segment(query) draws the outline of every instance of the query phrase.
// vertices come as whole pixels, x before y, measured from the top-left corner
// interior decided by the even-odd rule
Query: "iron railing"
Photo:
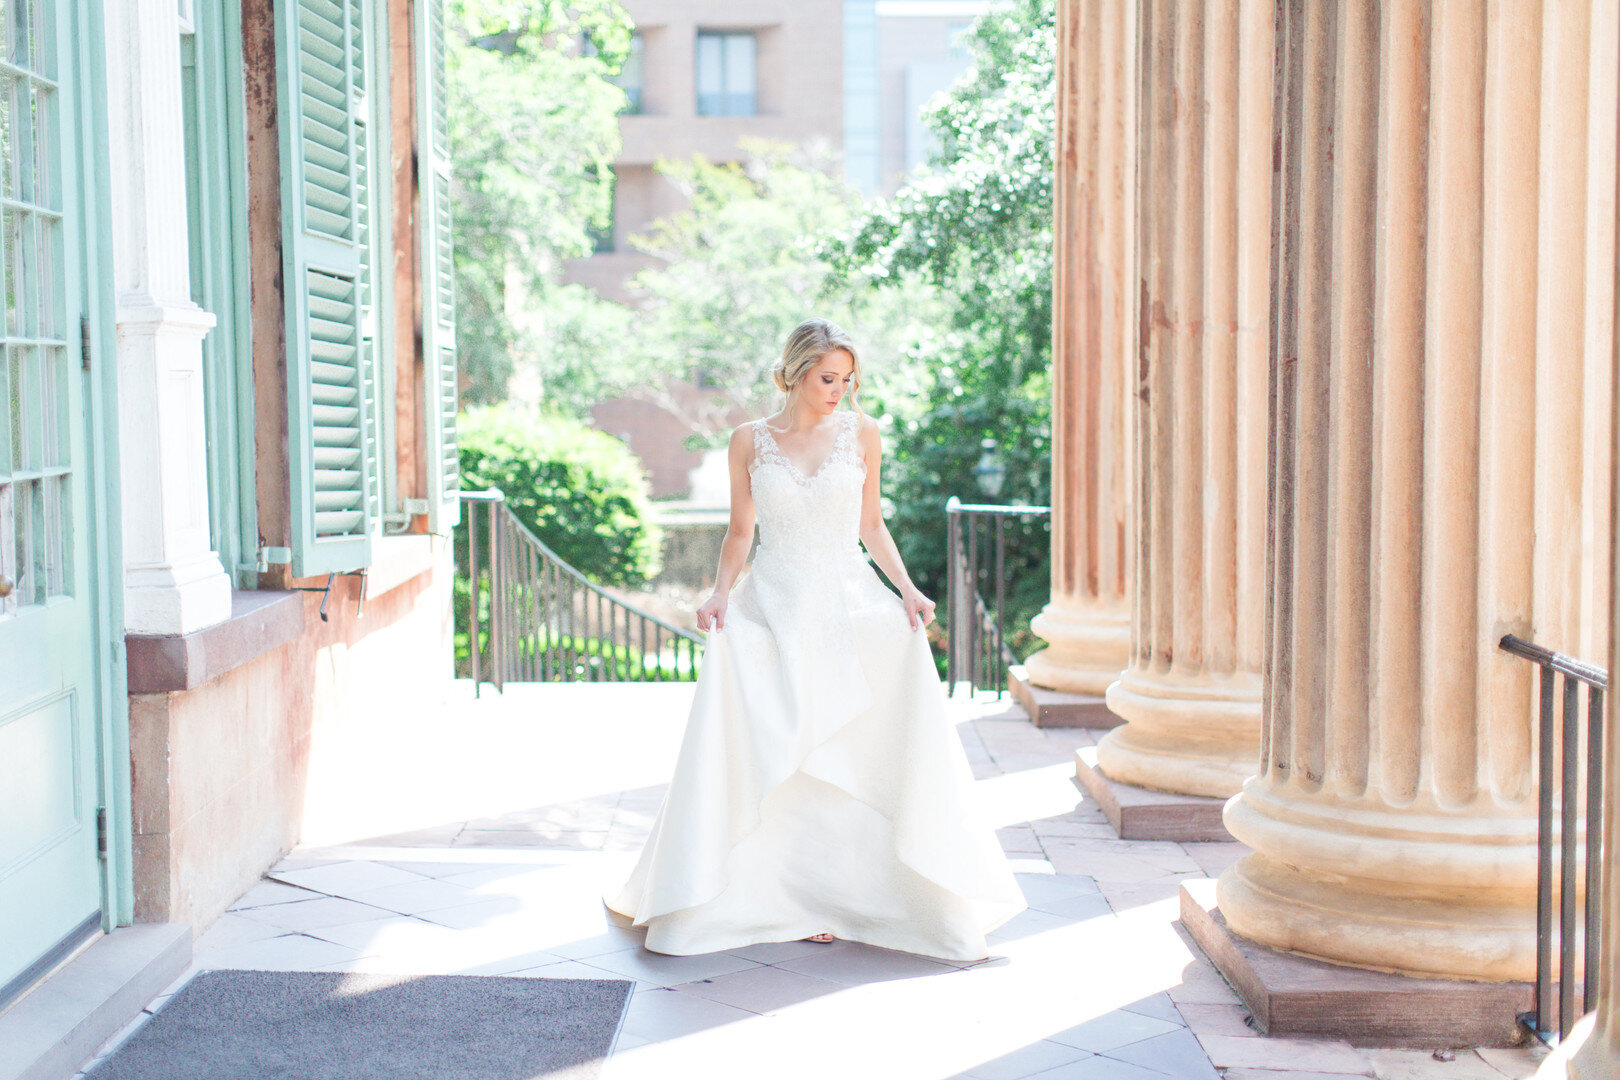
[[[948,531],[947,640],[947,684],[953,696],[960,682],[968,682],[974,691],[994,688],[999,696],[1006,688],[1008,668],[1018,661],[1005,639],[1004,620],[1007,587],[1006,524],[1009,518],[1048,517],[1049,507],[964,504],[952,496],[947,505]]]
[[[466,564],[469,572],[468,649],[475,696],[484,680],[501,690],[506,682],[616,681],[689,681],[695,678],[703,645],[701,638],[615,596],[563,560],[532,533],[506,505],[501,491],[461,492],[467,519]],[[483,601],[486,588],[489,601],[486,615]],[[481,543],[480,515],[485,536]]]
[[[1525,1030],[1551,1047],[1567,1036],[1576,1020],[1595,1006],[1600,964],[1603,771],[1603,698],[1609,682],[1607,671],[1508,634],[1499,643],[1501,649],[1539,665],[1538,770],[1539,808],[1535,1009],[1518,1017]],[[1553,943],[1558,945],[1557,1002],[1554,1006]],[[1587,688],[1583,738],[1581,687]],[[1577,981],[1582,989],[1581,1008],[1576,1008]],[[1556,930],[1553,915],[1555,897],[1559,911]],[[1554,852],[1558,863],[1555,883]]]

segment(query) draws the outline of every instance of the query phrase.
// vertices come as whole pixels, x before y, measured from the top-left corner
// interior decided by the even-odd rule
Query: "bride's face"
[[[827,354],[802,380],[799,387],[803,397],[820,413],[831,414],[848,391],[854,368],[854,360],[846,350],[836,349]]]

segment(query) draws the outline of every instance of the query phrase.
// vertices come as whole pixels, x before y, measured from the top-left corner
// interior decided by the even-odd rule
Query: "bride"
[[[825,319],[809,319],[792,332],[773,374],[788,400],[780,413],[740,426],[730,439],[731,510],[713,594],[697,611],[698,628],[710,634],[675,772],[639,862],[610,907],[646,929],[646,949],[680,956],[804,938],[849,940],[946,959],[971,960],[987,956],[985,935],[1025,906],[992,830],[975,816],[968,763],[949,717],[924,630],[936,606],[912,584],[880,512],[878,427],[853,403],[860,370],[854,342]],[[757,521],[761,539],[752,570],[738,585]],[[860,550],[861,543],[901,595],[884,587]]]

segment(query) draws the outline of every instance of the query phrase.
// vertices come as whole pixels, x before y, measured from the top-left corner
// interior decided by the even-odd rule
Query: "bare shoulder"
[[[736,427],[731,434],[728,446],[730,450],[734,452],[740,449],[747,450],[751,449],[753,444],[755,421],[748,421]]]
[[[877,450],[881,448],[881,438],[880,427],[876,419],[869,415],[863,413],[858,415],[857,424],[857,438],[860,445],[866,450]]]

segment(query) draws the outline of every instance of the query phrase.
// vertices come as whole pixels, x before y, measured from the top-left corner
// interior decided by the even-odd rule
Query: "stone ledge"
[[[1008,669],[1008,685],[1014,697],[1037,727],[1047,728],[1058,727],[1098,729],[1109,729],[1123,724],[1124,720],[1109,710],[1103,698],[1066,693],[1036,686],[1029,682],[1024,667],[1015,665]]]
[[[1173,841],[1178,842],[1229,841],[1234,839],[1224,826],[1222,814],[1224,799],[1159,792],[1133,786],[1109,778],[1098,768],[1096,747],[1085,747],[1076,751],[1076,781],[1099,805],[1121,839]]]
[[[305,610],[302,593],[291,591],[236,591],[231,594],[232,608],[229,619],[186,635],[126,635],[129,693],[137,694],[187,691],[204,684],[299,637],[303,631]]]
[[[1247,1005],[1261,1031],[1268,1035],[1335,1038],[1360,1046],[1392,1046],[1415,1049],[1512,1046],[1523,1041],[1516,1015],[1532,1007],[1533,987],[1527,983],[1489,983],[1414,977],[1341,966],[1263,947],[1230,931],[1215,903],[1216,881],[1183,882],[1180,891],[1180,923]]]
[[[0,1080],[56,1080],[73,1075],[104,1044],[140,1013],[156,995],[184,973],[192,958],[192,927],[180,924],[139,924],[117,929],[95,942],[0,1015]]]

